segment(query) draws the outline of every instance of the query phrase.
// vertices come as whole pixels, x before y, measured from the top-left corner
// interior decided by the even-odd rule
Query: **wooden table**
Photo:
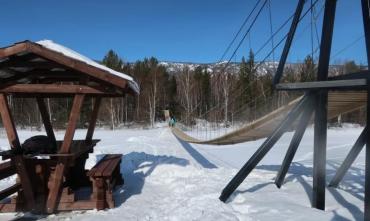
[[[79,203],[75,199],[74,191],[82,187],[91,187],[91,182],[86,174],[85,165],[86,161],[96,145],[101,140],[93,140],[89,142],[84,140],[73,140],[69,154],[50,154],[28,155],[22,155],[27,171],[30,175],[30,179],[35,196],[35,205],[32,211],[39,212],[44,212],[46,207],[46,202],[52,188],[52,181],[55,177],[55,170],[58,163],[63,162],[67,168],[63,179],[64,180],[58,207],[62,210],[69,208],[73,208],[77,205],[77,209],[81,207]],[[19,182],[17,178],[17,183],[4,191],[0,191],[0,198],[4,198],[18,191],[18,195],[12,198],[7,202],[0,203],[0,212],[11,212],[22,211],[25,209],[23,191]],[[4,172],[8,171],[7,174],[11,175],[15,174],[14,164],[13,161],[8,161],[0,165],[0,169]],[[62,146],[62,141],[57,141],[57,145],[58,149]],[[87,204],[86,206],[91,206],[91,204]]]

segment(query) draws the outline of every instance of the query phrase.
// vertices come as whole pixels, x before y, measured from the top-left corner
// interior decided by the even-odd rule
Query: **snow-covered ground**
[[[219,201],[218,197],[224,187],[264,140],[228,146],[217,146],[197,145],[182,143],[173,136],[167,127],[153,129],[144,130],[134,129],[125,129],[113,131],[101,130],[96,131],[95,138],[102,139],[87,162],[87,168],[92,167],[101,154],[110,153],[120,153],[124,154],[121,166],[125,180],[125,186],[116,190],[115,195],[119,202],[117,208],[104,211],[92,211],[64,213],[43,217],[36,217],[29,214],[0,214],[0,220],[16,220],[22,217],[56,220],[182,220],[289,220],[355,220],[362,219],[363,214],[364,168],[364,156],[363,152],[353,165],[338,189],[328,188],[326,198],[326,211],[322,211],[311,208],[310,203],[312,184],[312,169],[313,129],[309,128],[304,137],[286,179],[285,185],[280,189],[276,188],[273,182],[293,133],[286,133],[279,142],[259,165],[235,192],[226,204]],[[328,131],[327,174],[327,182],[333,176],[335,171],[361,132],[362,127],[348,126],[344,128],[333,128]],[[20,131],[20,138],[23,141],[38,132]],[[8,147],[4,132],[0,132],[0,147]],[[14,177],[0,183],[0,189],[14,182]],[[75,138],[83,138],[87,131],[77,130]],[[56,133],[59,139],[63,138],[63,131]]]

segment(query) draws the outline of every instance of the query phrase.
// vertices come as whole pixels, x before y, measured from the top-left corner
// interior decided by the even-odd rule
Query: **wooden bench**
[[[107,208],[115,208],[114,201],[112,194],[115,186],[118,185],[122,185],[123,181],[122,177],[120,173],[121,154],[108,154],[103,157],[87,174],[92,182],[93,191],[91,196],[91,200],[96,202],[96,209],[101,210]]]

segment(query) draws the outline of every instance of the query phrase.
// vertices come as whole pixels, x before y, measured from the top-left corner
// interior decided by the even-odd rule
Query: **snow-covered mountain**
[[[208,72],[213,73],[216,71],[230,73],[237,73],[239,72],[240,64],[239,62],[232,62],[228,64],[226,70],[225,67],[227,63],[228,62],[210,63],[200,63],[180,62],[163,61],[159,63],[166,67],[168,72],[171,74],[175,74],[180,73],[186,68],[187,68],[191,71],[195,70],[198,66],[200,66],[207,69]],[[256,64],[258,68],[257,69],[258,74],[265,74],[269,72],[274,72],[278,65],[278,62],[265,62],[260,64],[258,63]],[[297,64],[287,64],[287,66],[292,66],[294,67],[299,65]]]

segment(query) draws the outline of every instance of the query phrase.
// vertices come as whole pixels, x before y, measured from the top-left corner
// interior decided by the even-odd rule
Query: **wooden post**
[[[308,125],[312,116],[313,110],[312,106],[312,102],[311,102],[306,105],[306,108],[302,114],[301,118],[298,124],[295,132],[288,149],[282,165],[279,171],[275,180],[275,183],[278,188],[280,188],[283,182],[296,152]]]
[[[367,54],[368,68],[370,65],[370,5],[369,0],[361,0],[362,4],[362,9],[363,21],[365,37],[366,50]]]
[[[6,131],[9,142],[12,149],[17,149],[21,147],[16,129],[14,123],[9,107],[6,95],[2,93],[0,95],[0,112],[2,119],[3,125]],[[27,171],[22,155],[18,155],[12,158],[16,166],[16,171],[19,176],[26,201],[27,206],[31,211],[34,207],[35,203],[35,198],[34,193],[28,172]]]
[[[366,137],[366,150],[365,155],[366,153],[365,170],[365,187],[364,210],[364,220],[370,221],[370,130],[367,130]],[[370,5],[368,0],[361,0],[362,6],[363,22],[364,28],[366,48],[367,54],[368,68],[369,70],[370,62],[370,9]],[[368,80],[367,91],[367,126],[370,126],[370,83]]]
[[[43,98],[38,98],[40,97],[36,98],[36,99],[40,113],[41,113],[42,120],[45,128],[45,130],[49,139],[52,141],[56,148],[56,140],[55,135],[53,131],[52,125],[50,121],[50,116],[48,112]]]
[[[94,104],[93,109],[89,123],[88,132],[87,130],[86,141],[91,143],[94,132],[98,115],[102,97],[97,97],[93,100],[95,101]]]
[[[366,137],[365,161],[365,189],[364,196],[365,194],[364,201],[364,220],[369,221],[370,221],[370,130],[367,130]],[[370,81],[368,81],[367,98],[367,120],[366,125],[369,126],[370,124]]]
[[[82,103],[83,105],[84,95],[82,94],[76,94],[73,103],[72,109],[70,115],[68,124],[62,145],[58,153],[69,153],[71,144],[73,140],[74,135],[77,124],[81,111]],[[54,171],[54,177],[51,183],[50,189],[47,201],[46,209],[48,213],[53,213],[56,207],[57,202],[61,189],[63,181],[63,177],[66,169],[66,162],[60,159]]]
[[[317,92],[316,96],[314,130],[314,140],[313,173],[313,188],[312,207],[323,210],[325,209],[325,189],[326,185],[325,181],[326,177],[326,156],[327,134],[327,106],[328,94],[327,90],[324,89]],[[328,70],[329,66],[333,32],[336,7],[337,0],[326,0],[323,22],[320,50],[317,79],[319,81],[326,81],[328,76]]]

